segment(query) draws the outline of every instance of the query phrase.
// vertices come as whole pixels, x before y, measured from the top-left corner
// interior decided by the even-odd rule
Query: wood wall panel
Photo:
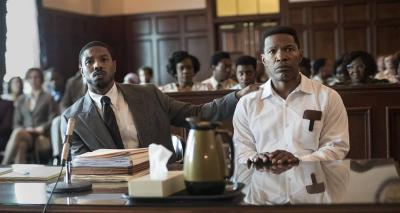
[[[187,37],[185,40],[185,45],[190,53],[194,55],[205,55],[209,52],[208,45],[208,40],[206,36],[196,36],[194,37]],[[200,64],[200,70],[194,77],[195,81],[199,81],[207,78],[211,76],[212,74],[211,70],[209,69],[210,65],[209,58],[199,58]]]
[[[289,20],[291,25],[303,25],[307,23],[306,9],[301,7],[297,8],[295,7],[291,9],[289,16]]]
[[[390,19],[395,18],[400,18],[400,12],[399,14],[400,8],[400,1],[387,1],[387,0],[385,1],[377,2],[376,5],[376,15],[378,20]]]
[[[368,37],[369,29],[364,27],[344,27],[343,32],[343,43],[344,47],[343,48],[344,52],[347,52],[359,50],[370,51],[370,49],[367,40],[368,42]]]
[[[198,15],[190,15],[184,16],[184,20],[185,24],[184,23],[185,28],[185,32],[203,32],[206,30],[207,26],[207,22],[204,16],[205,15],[196,14]]]
[[[335,30],[329,29],[315,29],[313,32],[313,52],[312,57],[316,59],[319,58],[328,58],[330,59],[335,58],[336,50],[336,34]]]
[[[317,6],[311,7],[311,15],[312,13],[311,19],[311,23],[314,24],[320,24],[335,23],[337,22],[336,7],[332,5],[327,5],[325,6]]]
[[[196,10],[135,15],[103,17],[95,17],[63,12],[40,8],[41,23],[43,23],[43,49],[47,56],[46,62],[42,62],[59,70],[66,79],[75,74],[78,68],[78,54],[81,47],[86,43],[93,40],[100,40],[105,42],[112,46],[115,52],[114,56],[117,61],[117,69],[116,80],[121,82],[124,75],[128,72],[136,72],[138,68],[145,65],[153,67],[154,71],[154,83],[162,85],[176,80],[166,73],[165,65],[172,52],[182,50],[196,50],[196,53],[190,53],[198,57],[202,64],[208,64],[211,53],[209,32],[212,30],[207,28],[207,18],[205,10]],[[207,77],[209,73],[203,73],[196,79],[201,80]],[[199,42],[199,46],[207,48],[194,48],[195,42]]]
[[[130,67],[138,67],[138,62],[141,62],[142,66],[150,66],[154,64],[153,57],[152,39],[141,39],[139,40],[133,41],[128,44],[130,44],[129,49],[132,52],[128,55],[130,55],[133,57],[128,60],[131,64]],[[141,50],[140,52],[136,51],[133,50],[137,49]]]
[[[146,17],[148,18],[137,18],[139,19],[131,18],[127,19],[128,24],[126,25],[128,35],[132,35],[130,36],[137,35],[151,35],[152,31],[151,17]]]
[[[167,16],[165,17],[156,17],[156,32],[159,34],[174,34],[179,33],[180,29],[180,21],[179,16]]]
[[[179,37],[170,37],[172,38],[167,38],[159,39],[157,42],[157,56],[158,60],[157,65],[158,63],[157,72],[158,70],[159,81],[164,82],[172,82],[177,80],[171,75],[167,72],[166,65],[167,67],[169,56],[170,58],[172,54],[175,50],[179,50],[182,49],[181,44],[180,46],[180,41]]]
[[[370,14],[368,9],[368,5],[362,2],[358,3],[356,3],[344,4],[343,7],[342,12],[343,10],[342,18],[343,16],[343,22],[365,21],[368,21]]]
[[[306,31],[310,36],[304,40],[304,46],[310,48],[304,50],[304,55],[308,56],[312,59],[329,56],[333,60],[345,53],[352,50],[365,50],[369,52],[374,56],[391,54],[400,49],[400,42],[396,42],[400,36],[400,1],[396,0],[330,0],[326,1],[292,2],[288,5],[288,12],[282,16],[281,22],[289,24],[299,30],[303,35]],[[321,41],[327,42],[331,53],[318,54],[325,51],[320,49]],[[300,11],[311,11],[305,13],[304,24],[298,19],[301,13]],[[322,33],[321,28],[332,31],[338,32],[337,36],[327,33]],[[317,38],[315,34],[321,34],[322,38]],[[333,45],[333,48],[329,45]]]
[[[398,107],[386,107],[386,115],[387,125],[388,147],[389,157],[395,159],[400,159],[400,106],[396,106]]]
[[[376,27],[377,45],[377,55],[383,55],[392,54],[400,50],[400,42],[398,42],[400,37],[400,23],[397,24],[399,25],[391,26],[378,26]],[[388,41],[392,41],[393,42],[388,42]]]
[[[370,117],[371,109],[370,107],[349,107],[347,109],[349,125],[349,129],[350,143],[351,144],[350,151],[347,156],[347,158],[358,159],[366,159],[371,158],[371,138],[370,134],[371,130],[371,121]]]

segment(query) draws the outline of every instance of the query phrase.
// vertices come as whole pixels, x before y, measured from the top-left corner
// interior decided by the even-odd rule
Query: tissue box
[[[185,189],[184,177],[182,171],[168,171],[166,178],[159,180],[152,180],[149,175],[144,176],[134,179],[130,180],[128,183],[129,196],[134,197],[165,197],[182,190]]]

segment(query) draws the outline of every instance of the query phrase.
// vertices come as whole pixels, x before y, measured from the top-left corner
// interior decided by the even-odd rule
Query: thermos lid
[[[191,130],[192,129],[203,130],[207,130],[214,129],[217,127],[222,125],[222,123],[218,121],[211,121],[201,120],[200,118],[196,117],[187,117],[186,120],[190,125]]]

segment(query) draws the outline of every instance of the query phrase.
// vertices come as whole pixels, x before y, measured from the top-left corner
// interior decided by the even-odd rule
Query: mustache
[[[92,73],[92,76],[95,77],[99,75],[104,75],[106,72],[100,69],[101,70],[94,70],[96,71]]]
[[[288,64],[280,64],[275,67],[279,69],[285,68],[283,69],[287,68],[291,68],[293,67]]]

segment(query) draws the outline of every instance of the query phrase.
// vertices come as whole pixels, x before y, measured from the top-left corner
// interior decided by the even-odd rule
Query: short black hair
[[[153,69],[151,67],[147,66],[144,66],[139,69],[146,71],[151,75],[149,76],[153,76]]]
[[[347,72],[348,74],[347,65],[349,64],[354,60],[358,58],[360,58],[364,64],[365,66],[365,78],[372,77],[377,73],[377,65],[375,60],[368,52],[364,51],[353,51],[346,55],[345,55],[343,60],[342,67],[342,72]]]
[[[8,81],[7,88],[7,93],[10,94],[11,94],[12,90],[11,92],[11,83],[14,79],[15,80],[19,81],[20,84],[19,89],[19,93],[16,95],[21,95],[23,92],[23,84],[24,84],[22,79],[20,77],[16,76],[9,79],[11,80]]]
[[[44,83],[44,76],[42,70],[39,68],[34,68],[36,67],[28,69],[25,75],[25,79],[28,79],[31,73],[37,71],[39,73],[39,77],[40,77],[42,83]]]
[[[195,75],[200,69],[200,63],[197,57],[193,56],[189,54],[185,51],[177,51],[173,53],[171,58],[169,58],[169,62],[167,65],[167,72],[174,76],[175,77],[177,77],[177,74],[176,65],[181,62],[188,57],[192,62]]]
[[[320,68],[324,67],[326,63],[327,59],[325,58],[319,58],[315,60],[313,64],[313,75],[315,75],[319,74],[319,72]]]
[[[240,65],[252,65],[254,68],[255,71],[257,67],[257,61],[254,57],[246,55],[240,57],[235,61],[236,67]]]
[[[286,26],[274,26],[269,28],[264,31],[261,43],[261,50],[263,53],[264,49],[264,43],[266,38],[272,35],[279,34],[287,34],[292,36],[294,40],[298,47],[299,49],[300,47],[300,45],[296,30],[290,27]]]
[[[83,54],[84,51],[92,47],[98,46],[106,48],[110,54],[112,59],[114,59],[114,54],[113,50],[110,45],[106,44],[105,42],[99,41],[91,41],[82,47],[79,53],[79,64],[80,66],[82,62],[81,58]]]
[[[231,59],[230,54],[227,52],[221,51],[217,51],[219,52],[214,53],[211,58],[211,65],[217,66],[220,61],[224,59]]]

